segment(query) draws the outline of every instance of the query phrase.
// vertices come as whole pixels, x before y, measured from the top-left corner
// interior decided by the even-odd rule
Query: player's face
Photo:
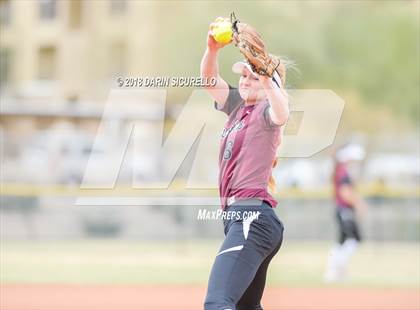
[[[258,76],[249,71],[245,66],[239,81],[239,91],[241,98],[248,102],[252,103],[260,100],[264,98],[265,96],[264,90],[262,88]]]

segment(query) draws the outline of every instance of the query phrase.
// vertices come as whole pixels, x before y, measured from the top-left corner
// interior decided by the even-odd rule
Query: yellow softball
[[[212,29],[212,34],[214,38],[217,42],[225,44],[229,43],[232,39],[233,32],[232,31],[232,24],[226,19],[221,20],[218,18],[215,23],[214,27]]]

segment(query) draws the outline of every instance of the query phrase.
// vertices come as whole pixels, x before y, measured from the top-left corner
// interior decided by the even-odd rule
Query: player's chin
[[[248,100],[248,98],[249,100],[250,90],[245,88],[240,88],[239,91],[239,93],[241,97],[244,100]]]

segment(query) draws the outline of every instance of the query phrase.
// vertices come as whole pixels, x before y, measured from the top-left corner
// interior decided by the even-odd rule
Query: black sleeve
[[[270,116],[269,112],[270,106],[269,102],[267,102],[264,107],[262,115],[265,127],[268,129],[273,129],[283,126],[281,125],[277,125],[277,124],[273,122],[272,118]]]
[[[240,105],[240,104],[243,100],[240,96],[239,91],[238,89],[231,86],[231,85],[227,85],[229,86],[229,94],[225,103],[222,108],[219,108],[219,107],[216,101],[214,103],[215,109],[224,112],[228,115],[238,106]]]

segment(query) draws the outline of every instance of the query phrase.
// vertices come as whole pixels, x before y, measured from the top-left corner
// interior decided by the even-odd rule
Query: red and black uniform
[[[336,210],[336,217],[338,222],[339,232],[339,243],[342,244],[348,239],[354,239],[361,242],[361,238],[355,214],[354,206],[346,203],[340,193],[340,187],[345,186],[349,186],[353,187],[353,184],[345,164],[337,163],[335,167],[333,179],[335,196]]]
[[[270,107],[269,101],[265,100],[250,106],[246,106],[244,100],[240,97],[238,89],[230,87],[228,100],[222,109],[218,109],[216,102],[215,108],[227,114],[228,118],[223,129],[220,143],[219,168],[219,188],[222,207],[224,209],[232,201],[250,198],[259,199],[266,202],[272,207],[276,207],[277,202],[270,194],[267,189],[269,180],[272,170],[273,160],[275,159],[277,149],[280,143],[280,127],[272,122],[268,112]]]
[[[224,112],[228,115],[228,119],[223,130],[220,145],[219,168],[219,188],[222,208],[227,212],[238,213],[252,212],[256,217],[247,218],[242,217],[223,220],[225,239],[215,260],[209,279],[207,294],[204,306],[205,310],[256,310],[263,309],[260,302],[263,294],[268,266],[271,260],[280,248],[283,237],[283,225],[275,213],[273,209],[277,204],[276,200],[268,193],[267,188],[277,147],[280,142],[280,126],[273,124],[268,114],[269,102],[263,101],[251,106],[246,106],[237,89],[229,86],[229,95],[225,105],[220,110],[216,103],[216,109]]]

